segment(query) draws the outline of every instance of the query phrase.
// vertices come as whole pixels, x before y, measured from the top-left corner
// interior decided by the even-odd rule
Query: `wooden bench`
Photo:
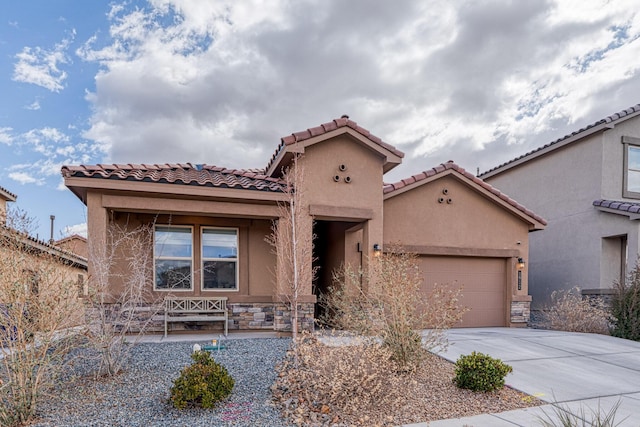
[[[228,314],[226,305],[227,297],[167,297],[165,300],[165,311],[164,315],[165,325],[165,330],[164,335],[166,338],[168,329],[167,326],[169,322],[211,321],[224,321],[224,333],[226,337],[228,333]]]

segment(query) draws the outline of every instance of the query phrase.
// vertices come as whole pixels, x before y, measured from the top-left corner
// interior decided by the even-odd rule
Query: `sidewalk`
[[[594,412],[606,413],[619,402],[615,419],[621,427],[640,427],[640,343],[608,336],[533,329],[499,328],[480,328],[475,329],[453,329],[448,332],[450,348],[440,355],[454,363],[460,355],[475,351],[485,353],[500,359],[513,367],[514,372],[505,378],[508,386],[550,403],[555,402],[575,415],[584,413],[589,421]],[[425,423],[410,424],[411,427],[494,427],[523,427],[542,426],[539,417],[548,420],[545,413],[553,418],[556,414],[551,404],[540,407]]]

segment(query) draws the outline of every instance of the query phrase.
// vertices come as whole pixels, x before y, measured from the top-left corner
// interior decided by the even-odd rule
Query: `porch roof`
[[[162,183],[171,184],[236,189],[280,193],[284,192],[285,184],[283,180],[267,176],[260,170],[230,169],[210,165],[185,163],[171,164],[107,164],[68,166],[63,166],[61,171],[64,178],[92,178],[124,181]]]

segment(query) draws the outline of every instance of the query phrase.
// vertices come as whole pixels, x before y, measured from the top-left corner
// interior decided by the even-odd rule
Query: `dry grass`
[[[594,299],[584,298],[581,293],[579,288],[575,287],[568,291],[554,291],[551,296],[551,304],[541,312],[541,324],[544,328],[574,332],[578,332],[604,334],[609,334],[610,314],[601,299]]]
[[[399,373],[388,350],[372,341],[362,341],[355,345],[330,347],[312,338],[307,338],[298,344],[300,365],[298,369],[292,369],[292,356],[278,367],[279,376],[272,389],[275,400],[285,416],[297,424],[310,426],[331,425],[390,426],[468,416],[492,412],[500,412],[540,404],[536,399],[506,387],[496,392],[478,393],[457,388],[453,382],[455,365],[425,351],[423,363],[412,373]]]

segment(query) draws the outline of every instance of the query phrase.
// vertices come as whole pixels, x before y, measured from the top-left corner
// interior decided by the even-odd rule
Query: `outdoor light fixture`
[[[519,291],[522,290],[522,270],[523,270],[525,266],[525,262],[523,258],[519,257],[517,259],[517,288]]]
[[[374,254],[377,256],[381,254],[382,250],[379,244],[377,243],[373,245]]]

